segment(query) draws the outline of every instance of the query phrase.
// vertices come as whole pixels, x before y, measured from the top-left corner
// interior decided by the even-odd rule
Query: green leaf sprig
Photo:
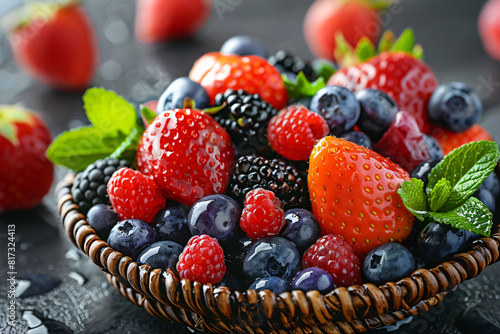
[[[495,142],[485,141],[479,141],[466,144],[454,150],[446,156],[430,172],[427,186],[424,191],[424,183],[420,180],[413,178],[409,181],[404,181],[398,193],[407,209],[421,221],[433,221],[449,225],[455,228],[466,230],[486,236],[490,235],[492,224],[492,214],[482,202],[471,196],[481,184],[493,171],[500,157],[498,146]]]
[[[324,77],[320,77],[312,83],[307,79],[304,73],[300,71],[297,76],[296,81],[291,81],[286,75],[282,75],[284,84],[289,96],[293,98],[298,99],[306,97],[311,97],[315,95],[318,91],[326,86]]]
[[[111,91],[100,88],[90,88],[85,93],[83,97],[85,112],[92,125],[72,129],[57,136],[47,150],[47,156],[54,163],[76,171],[82,171],[89,165],[99,159],[110,157],[125,159],[132,163],[135,159],[136,149],[141,136],[144,131],[144,127],[139,121],[134,107],[122,97]]]

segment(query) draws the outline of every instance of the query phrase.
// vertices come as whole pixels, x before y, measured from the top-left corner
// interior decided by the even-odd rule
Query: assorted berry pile
[[[413,33],[407,29],[397,41],[392,34],[384,34],[378,54],[370,48],[363,51],[339,48],[338,70],[325,61],[308,62],[282,50],[266,60],[267,51],[260,41],[247,36],[232,37],[219,52],[208,53],[196,61],[189,75],[173,81],[151,111],[146,107],[140,110],[144,126],[137,122],[134,108],[121,97],[101,89],[90,89],[84,98],[92,127],[70,131],[73,137],[90,136],[94,130],[106,131],[117,145],[103,145],[97,160],[70,166],[78,171],[72,191],[73,197],[97,234],[113,248],[143,265],[172,271],[181,279],[185,278],[232,289],[270,290],[277,294],[293,290],[329,292],[336,288],[369,282],[379,285],[408,276],[420,266],[431,267],[465,249],[473,240],[490,234],[500,183],[494,171],[500,156],[497,146],[486,131],[476,124],[482,114],[481,101],[475,92],[464,84],[455,82],[439,85],[432,71],[421,59],[421,48],[413,45]],[[127,120],[128,124],[117,123],[114,129],[104,129],[90,96],[110,99],[105,117]],[[70,143],[64,134],[54,140],[48,156],[62,165],[61,153]]]

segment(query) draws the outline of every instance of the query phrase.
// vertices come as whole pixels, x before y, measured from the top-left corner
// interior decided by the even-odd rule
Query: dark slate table
[[[107,282],[104,276],[90,260],[73,248],[61,229],[52,192],[46,198],[42,206],[28,211],[11,213],[0,216],[0,320],[1,333],[145,333],[191,333],[188,329],[153,317],[124,299]],[[218,49],[225,39],[236,34],[250,34],[261,38],[273,53],[282,47],[305,57],[312,57],[302,36],[302,23],[304,14],[311,1],[293,0],[272,1],[258,0],[214,0],[214,10],[206,28],[192,40],[168,45],[149,46],[138,43],[133,37],[134,0],[117,0],[111,1],[87,0],[85,4],[96,26],[101,54],[100,68],[92,84],[114,90],[136,104],[156,98],[174,78],[187,74],[194,60],[206,52]],[[439,80],[443,82],[454,80],[464,81],[476,89],[484,100],[486,111],[481,124],[500,140],[500,64],[489,58],[483,50],[477,32],[477,18],[484,1],[450,0],[442,1],[422,0],[418,1],[402,0],[395,9],[384,13],[383,24],[399,33],[407,26],[415,28],[417,41],[424,45],[427,63],[434,69]],[[42,113],[54,134],[75,126],[87,123],[82,107],[81,93],[63,93],[54,91],[32,80],[19,70],[12,59],[6,38],[2,35],[0,39],[0,103],[21,103]],[[400,328],[396,333],[461,333],[457,321],[464,310],[471,307],[477,307],[495,322],[500,324],[500,265],[496,264],[490,267],[479,277],[461,284],[455,292],[446,297],[444,303]],[[16,299],[16,326],[12,327],[6,324],[7,308],[6,239],[7,225],[15,222],[17,239],[16,262],[18,293],[25,295]],[[67,171],[58,168],[57,179],[62,178]],[[4,1],[0,10],[9,4]],[[39,293],[52,288],[49,292]]]

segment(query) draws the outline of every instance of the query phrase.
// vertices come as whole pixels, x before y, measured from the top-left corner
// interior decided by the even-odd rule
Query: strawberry
[[[479,18],[479,30],[482,41],[485,48],[488,53],[491,57],[496,59],[500,62],[500,0],[490,0],[483,8]]]
[[[45,152],[51,141],[51,134],[46,125],[38,115],[19,106],[5,106],[0,106],[0,157],[2,157],[0,165],[0,210],[24,209],[38,205],[49,190],[53,180],[53,164],[45,157]]]
[[[341,33],[350,45],[355,46],[362,37],[366,37],[374,43],[378,40],[381,32],[381,20],[376,9],[370,6],[369,2],[363,1],[323,0],[316,0],[310,7],[307,12],[304,22],[304,33],[306,41],[313,52],[318,58],[332,59],[337,45],[336,39],[336,35]]]
[[[212,0],[192,0],[188,1],[166,0],[137,0],[137,13],[135,23],[135,34],[137,39],[144,43],[157,43],[167,41],[177,40],[191,37],[201,29],[208,19],[210,15],[212,4]]]
[[[98,65],[99,57],[96,34],[91,21],[85,9],[74,2],[70,2],[65,5],[46,3],[36,3],[28,8],[30,15],[19,23],[9,34],[14,59],[23,71],[42,83],[53,88],[63,90],[80,90],[86,88],[92,79]]]
[[[234,160],[234,152],[229,135],[212,117],[198,110],[190,109],[176,109],[163,112],[155,118],[145,131],[139,143],[136,160],[139,171],[151,177],[160,187],[165,197],[191,206],[199,199],[208,195],[224,193],[228,184],[230,173]]]
[[[437,126],[432,129],[430,133],[439,143],[441,145],[444,155],[461,146],[470,142],[484,140],[489,141],[493,141],[493,139],[489,132],[479,125],[475,124],[468,129],[464,131],[459,133],[447,130]]]
[[[242,89],[248,93],[253,94],[257,94],[268,103],[272,104],[274,108],[281,110],[286,104],[288,99],[288,95],[280,73],[275,67],[269,64],[267,60],[258,56],[246,56],[242,57],[235,55],[227,54],[223,54],[219,52],[212,52],[206,54],[197,60],[191,70],[189,75],[190,79],[199,83],[203,86],[209,95],[211,104],[214,104],[216,95],[220,93],[224,94],[227,89],[231,89],[235,90]]]
[[[384,243],[392,241],[403,243],[412,231],[414,218],[407,210],[397,192],[402,182],[410,179],[409,174],[399,166],[375,152],[347,141],[329,136],[318,141],[311,154],[308,178],[308,186],[314,214],[321,226],[323,234],[341,235],[350,243],[358,256],[363,257],[376,247]]]
[[[327,85],[337,85],[346,87],[355,92],[367,88],[379,89],[394,99],[400,110],[407,111],[415,117],[422,132],[427,133],[430,129],[427,112],[428,103],[433,92],[437,85],[437,80],[431,69],[423,62],[416,57],[420,55],[421,48],[417,47],[413,49],[415,53],[411,55],[413,34],[410,30],[406,30],[388,51],[383,52],[356,65],[343,68],[331,76]],[[410,49],[407,45],[411,45]]]

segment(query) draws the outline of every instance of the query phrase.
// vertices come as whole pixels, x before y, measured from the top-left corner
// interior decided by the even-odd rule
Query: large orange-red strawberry
[[[191,0],[187,1],[171,0],[137,0],[137,11],[135,23],[135,34],[137,39],[144,43],[156,43],[182,39],[191,37],[203,27],[210,15],[212,4],[212,0]]]
[[[53,165],[44,154],[51,141],[51,135],[48,128],[38,115],[18,106],[5,106],[0,106],[0,212],[4,210],[23,209],[38,205],[49,190],[53,180]]]
[[[475,124],[468,129],[464,131],[459,133],[444,129],[440,127],[433,127],[430,133],[439,143],[442,148],[444,155],[461,146],[468,143],[475,141],[479,141],[484,140],[489,141],[493,141],[493,139],[489,132],[479,125]]]
[[[286,104],[288,99],[288,95],[280,73],[275,67],[269,64],[267,60],[258,56],[245,56],[241,57],[236,55],[224,54],[217,52],[212,52],[204,55],[196,61],[189,75],[190,79],[199,83],[204,87],[208,94],[212,105],[215,101],[215,96],[219,93],[223,93],[228,89],[236,90],[241,89],[251,94],[257,94],[268,103],[272,104],[274,108],[281,110]]]
[[[234,151],[230,137],[226,131],[210,116],[201,111],[192,109],[176,109],[163,112],[154,119],[143,134],[138,147],[136,160],[138,168],[142,173],[151,177],[160,187],[164,196],[190,206],[199,199],[208,195],[224,193],[228,185],[230,173],[234,160]]]
[[[28,18],[24,18],[19,25],[14,28],[9,36],[15,61],[20,67],[24,71],[35,79],[52,88],[64,90],[81,90],[88,86],[93,77],[99,61],[99,51],[97,47],[97,40],[95,30],[85,8],[71,1],[65,5],[53,3],[34,3],[28,10],[30,14]]]
[[[383,35],[379,48],[382,52],[376,56],[373,47],[367,49],[367,41],[360,42],[357,47],[357,51],[370,51],[374,53],[361,59],[355,60],[347,54],[347,60],[358,64],[344,67],[331,76],[327,85],[337,85],[346,87],[354,92],[367,88],[378,89],[389,95],[396,103],[401,111],[407,111],[415,117],[422,132],[427,133],[430,129],[427,112],[428,103],[433,92],[437,86],[437,80],[433,72],[422,60],[418,59],[421,55],[421,46],[414,46],[413,32],[409,28],[401,34],[398,40],[394,42],[392,33],[388,32]],[[342,52],[337,52],[343,56]]]
[[[482,10],[479,19],[479,32],[484,46],[489,55],[494,58],[500,61],[500,0],[489,0],[486,4]]]
[[[342,235],[353,247],[355,252],[358,256],[363,257],[374,248],[384,243],[392,241],[402,243],[411,234],[414,218],[405,207],[397,191],[403,181],[410,179],[409,174],[399,166],[375,152],[347,141],[329,135],[318,142],[311,153],[308,177],[308,185],[313,211],[321,226],[323,234]]]
[[[374,44],[378,39],[382,29],[382,21],[376,8],[368,1],[321,0],[317,0],[310,6],[305,17],[304,24],[304,32],[305,38],[310,48],[317,57],[321,58],[332,59],[337,45],[336,39],[336,35],[341,33],[350,45],[355,46],[362,37],[368,37]]]

